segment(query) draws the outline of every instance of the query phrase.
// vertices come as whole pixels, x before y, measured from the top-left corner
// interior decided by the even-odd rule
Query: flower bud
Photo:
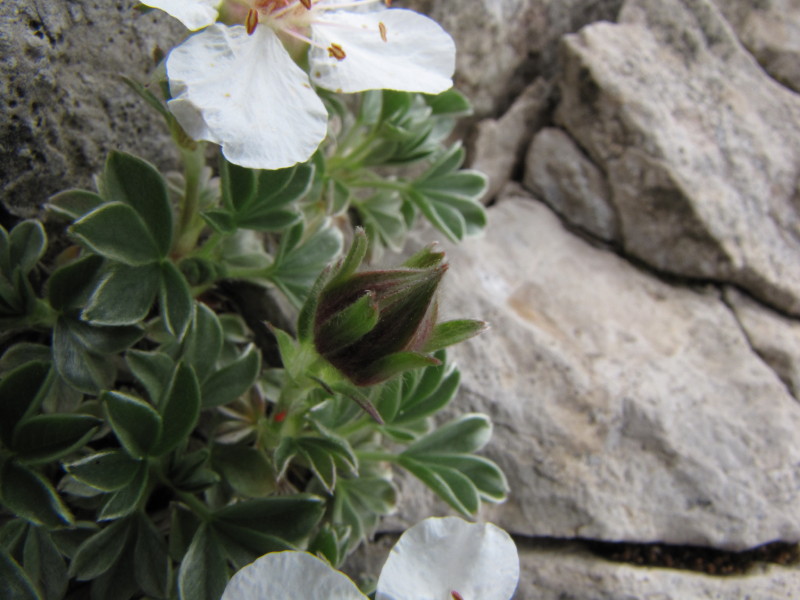
[[[444,253],[428,247],[413,256],[400,269],[356,272],[366,253],[367,243],[364,231],[359,229],[349,253],[327,277],[326,281],[314,300],[316,304],[313,315],[313,341],[318,353],[356,385],[363,386],[379,383],[405,370],[439,364],[429,353],[472,336],[485,329],[485,323],[476,321],[453,321],[437,325],[437,288],[447,268]]]

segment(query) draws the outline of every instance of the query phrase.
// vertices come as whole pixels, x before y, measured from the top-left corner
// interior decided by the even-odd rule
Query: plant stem
[[[203,169],[205,165],[204,152],[205,144],[199,144],[195,150],[185,150],[181,152],[184,165],[185,191],[179,209],[179,216],[176,240],[173,251],[179,256],[183,256],[189,253],[195,246],[204,224],[199,216],[199,204],[201,188],[200,183]]]
[[[398,456],[389,452],[373,451],[360,451],[356,451],[357,458],[361,461],[384,462],[397,462]]]

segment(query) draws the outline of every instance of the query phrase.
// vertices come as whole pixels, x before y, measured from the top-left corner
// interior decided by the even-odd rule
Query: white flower
[[[509,600],[515,591],[519,575],[519,563],[515,544],[506,532],[491,524],[473,524],[456,517],[426,519],[405,532],[391,552],[378,581],[376,600]],[[221,600],[254,600],[262,598],[273,600],[367,600],[349,578],[308,553],[290,551],[265,555],[236,573],[227,586]]]
[[[246,27],[215,24],[194,35],[170,53],[166,66],[173,98],[168,107],[191,137],[219,143],[229,161],[248,167],[270,169],[286,167],[309,158],[327,134],[327,115],[324,105],[313,90],[311,83],[336,92],[356,92],[372,89],[388,89],[436,94],[450,88],[455,64],[455,48],[452,38],[434,21],[416,12],[376,4],[382,0],[240,0],[249,6]],[[161,8],[188,25],[196,26],[202,19],[188,17],[208,8],[209,0],[149,0],[144,3]],[[302,70],[293,59],[285,45],[293,49],[297,43],[309,44],[309,74]]]

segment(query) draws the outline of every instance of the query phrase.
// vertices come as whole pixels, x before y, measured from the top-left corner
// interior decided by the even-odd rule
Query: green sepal
[[[354,274],[361,265],[367,253],[368,247],[368,240],[365,232],[363,228],[357,227],[354,232],[354,237],[347,254],[342,260],[340,264],[335,270],[334,275],[329,281],[328,286],[333,287],[345,281]]]
[[[100,397],[106,409],[108,421],[121,444],[130,455],[135,458],[142,458],[148,455],[155,446],[160,437],[162,429],[162,419],[154,408],[139,398],[115,391],[111,392],[102,392]]]
[[[460,319],[462,320],[453,320],[440,323],[434,327],[431,335],[426,342],[422,350],[424,352],[433,352],[464,341],[481,333],[488,329],[488,324],[483,321]]]
[[[336,313],[324,323],[320,325],[316,335],[318,351],[323,354],[336,352],[353,343],[371,331],[377,325],[380,314],[374,291],[367,291],[364,295],[347,307]]]

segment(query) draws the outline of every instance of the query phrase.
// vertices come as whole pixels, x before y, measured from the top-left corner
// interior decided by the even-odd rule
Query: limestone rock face
[[[661,271],[688,277],[733,282],[771,305],[795,315],[800,315],[800,236],[797,225],[800,214],[800,98],[770,78],[738,41],[733,30],[711,0],[629,0],[620,12],[620,24],[595,23],[563,39],[564,69],[559,83],[562,95],[556,118],[608,177],[625,251]]]
[[[567,232],[549,210],[527,198],[511,197],[492,209],[487,237],[447,250],[451,265],[442,306],[460,315],[481,315],[493,326],[489,333],[451,350],[462,371],[462,386],[456,409],[488,412],[496,427],[489,455],[505,469],[513,493],[509,501],[484,515],[511,531],[521,535],[700,545],[739,551],[774,540],[800,541],[800,437],[800,405],[750,346],[735,317],[716,291],[673,286],[647,275],[608,251],[597,249]]]
[[[91,177],[101,169],[108,151],[117,149],[139,154],[163,168],[174,164],[176,158],[162,118],[127,87],[121,75],[145,83],[154,66],[153,53],[158,48],[167,50],[180,40],[184,30],[179,23],[157,10],[145,15],[134,9],[135,0],[76,0],[68,2],[52,2],[44,0],[14,0],[0,3],[0,181],[0,202],[18,216],[32,216],[49,196],[64,189],[78,187],[92,188]]]
[[[436,19],[455,38],[458,50],[456,84],[472,100],[477,116],[496,116],[510,105],[513,99],[537,76],[551,77],[556,68],[558,39],[565,33],[576,31],[586,24],[599,20],[614,20],[623,0],[460,0],[456,3],[449,0],[406,0],[393,4],[422,11]]]
[[[749,0],[714,0],[733,27],[742,42],[771,76],[796,91],[800,92],[800,0],[760,0],[756,2]]]
[[[545,128],[536,135],[527,153],[523,184],[569,222],[605,241],[612,241],[618,238],[617,220],[611,200],[609,186],[602,172],[581,151],[570,137],[558,128]]]

